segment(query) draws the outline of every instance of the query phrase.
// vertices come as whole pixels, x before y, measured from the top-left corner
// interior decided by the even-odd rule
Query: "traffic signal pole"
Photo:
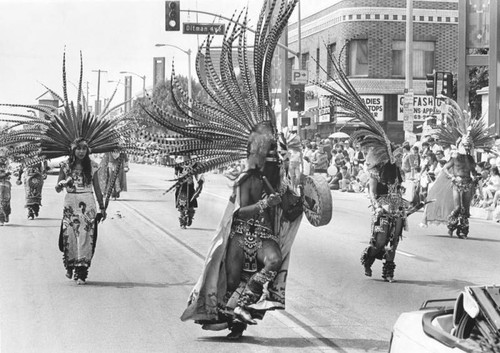
[[[255,34],[256,32],[254,29],[250,28],[239,22],[227,17],[223,16],[219,14],[208,12],[207,11],[195,10],[189,9],[191,10],[182,10],[181,8],[180,12],[203,14],[209,15],[214,17],[226,20],[231,22],[237,24],[246,30]],[[298,56],[298,52],[297,52],[282,44],[278,42],[277,46],[287,51],[295,56]]]

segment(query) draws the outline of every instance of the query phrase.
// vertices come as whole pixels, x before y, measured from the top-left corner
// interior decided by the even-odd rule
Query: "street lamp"
[[[141,78],[143,81],[143,97],[146,97],[146,85],[145,87],[146,83],[146,75],[142,76],[136,73],[128,71],[120,71],[120,74],[131,74]]]
[[[189,48],[187,51],[177,46],[169,44],[155,44],[155,47],[172,47],[177,49],[183,52],[188,55],[188,87],[189,107],[193,106],[192,105],[192,94],[191,73],[191,51]]]
[[[92,72],[96,72],[98,73],[98,77],[97,94],[97,98],[96,103],[97,101],[95,112],[96,115],[98,115],[101,113],[100,94],[100,79],[101,73],[106,73],[108,72],[103,70],[97,69],[99,70],[92,70]]]

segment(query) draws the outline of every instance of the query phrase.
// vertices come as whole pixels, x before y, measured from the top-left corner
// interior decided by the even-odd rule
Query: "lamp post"
[[[100,70],[92,70],[92,72],[96,72],[98,73],[98,77],[97,96],[97,101],[96,99],[97,105],[95,110],[95,114],[98,115],[101,113],[100,94],[100,79],[101,73],[107,73],[107,71],[102,70],[98,69]]]
[[[143,97],[146,97],[146,79],[146,75],[142,76],[136,73],[128,71],[120,71],[120,74],[131,74],[141,78],[143,81]]]
[[[129,111],[130,111],[130,101],[127,102],[128,98],[127,93],[127,84],[120,81],[113,80],[109,80],[106,82],[111,83],[116,83],[118,87],[118,85],[120,85],[124,86],[124,100],[125,104],[124,107],[125,113]],[[131,77],[128,79],[131,80]],[[127,83],[127,78],[126,81]]]
[[[188,55],[188,87],[189,107],[193,106],[192,105],[192,94],[191,73],[191,49],[185,50],[177,46],[169,44],[155,44],[155,47],[172,47],[177,49],[183,52]]]

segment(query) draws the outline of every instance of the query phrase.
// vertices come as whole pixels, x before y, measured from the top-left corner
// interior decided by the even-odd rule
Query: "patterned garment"
[[[97,232],[95,219],[97,214],[96,202],[92,190],[92,185],[84,185],[81,171],[71,171],[68,164],[63,162],[61,166],[66,178],[72,176],[75,185],[66,188],[67,192],[64,201],[63,220],[62,218],[61,232],[63,244],[64,262],[65,267],[68,268],[81,266],[90,267],[95,248]],[[97,164],[92,161],[92,176],[98,169]]]
[[[460,192],[467,192],[471,190],[473,186],[473,182],[472,178],[468,177],[457,177],[456,179],[452,181],[454,188]]]
[[[242,280],[238,289],[231,295],[229,301],[226,297],[226,274],[224,266],[227,246],[231,235],[236,211],[240,208],[239,191],[239,183],[236,182],[233,194],[230,199],[215,236],[212,241],[202,273],[189,298],[187,307],[181,317],[181,321],[192,320],[201,324],[203,320],[212,321],[217,321],[221,319],[220,304],[228,302],[224,306],[234,308],[248,280],[245,276],[248,272],[243,271]],[[261,311],[261,316],[266,310],[285,309],[286,282],[290,260],[290,252],[302,219],[302,215],[292,222],[288,221],[283,217],[279,207],[276,217],[277,217],[278,228],[276,235],[278,239],[283,261],[275,278],[267,285],[267,290],[257,303],[251,305],[249,309]],[[245,177],[243,173],[240,178]]]
[[[7,222],[9,216],[11,212],[10,199],[11,201],[11,184],[8,178],[0,178],[0,223]]]
[[[120,166],[119,161],[120,153],[113,152],[109,152],[104,155],[101,161],[98,174],[101,190],[104,194],[107,192],[114,174],[118,169],[118,174],[111,193],[111,197],[115,198],[119,198],[121,191],[127,191],[127,179],[126,175],[125,168],[128,168],[128,158],[126,154],[120,154],[123,160]]]
[[[11,212],[10,199],[11,201],[11,193],[10,172],[9,163],[7,157],[0,156],[0,225],[8,221],[9,216]]]
[[[26,207],[33,205],[41,205],[42,192],[44,181],[43,175],[41,173],[38,167],[34,167],[32,168],[28,168],[24,173],[24,181],[26,200]]]

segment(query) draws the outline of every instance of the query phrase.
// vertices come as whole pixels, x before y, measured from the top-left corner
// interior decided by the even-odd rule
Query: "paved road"
[[[417,309],[425,299],[455,297],[465,285],[500,283],[497,267],[500,248],[500,225],[491,222],[472,220],[469,240],[448,238],[444,227],[418,228],[422,213],[413,215],[396,259],[396,282],[391,284],[381,281],[381,262],[374,263],[374,278],[365,278],[358,257],[368,241],[370,223],[367,198],[363,195],[334,192],[334,216],[329,226],[314,228],[304,220],[293,248],[287,287],[287,310],[272,313],[255,327],[251,327],[238,346],[224,338],[226,332],[206,332],[191,322],[182,323],[179,319],[188,295],[200,272],[208,245],[224,209],[230,190],[222,175],[209,174],[193,226],[185,231],[179,228],[172,194],[162,195],[172,177],[170,168],[132,165],[129,174],[129,192],[123,194],[122,199],[110,202],[109,219],[102,224],[96,252],[86,286],[78,286],[66,279],[57,242],[63,195],[54,193],[55,177],[50,175],[46,182],[40,219],[27,221],[23,201],[24,190],[14,185],[11,224],[0,229],[0,306],[1,352],[234,352],[288,352],[321,351],[344,352],[383,352],[387,350],[392,325],[401,312]]]

